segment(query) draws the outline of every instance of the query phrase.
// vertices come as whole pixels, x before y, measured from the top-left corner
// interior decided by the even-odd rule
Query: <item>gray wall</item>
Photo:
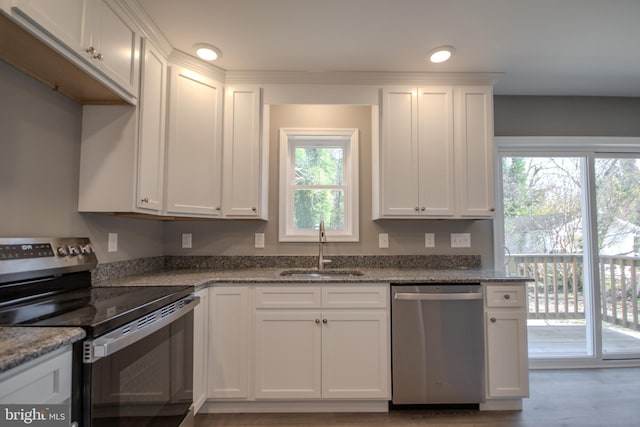
[[[278,132],[281,127],[339,127],[359,129],[360,173],[360,241],[352,243],[328,243],[325,250],[327,255],[392,254],[481,254],[483,266],[492,267],[493,260],[492,245],[492,221],[382,220],[372,221],[371,138],[371,110],[370,106],[282,105],[272,105],[270,109],[269,206],[269,221],[218,221],[208,222],[178,221],[165,224],[165,252],[171,255],[187,254],[192,255],[274,255],[317,254],[318,248],[317,243],[278,243]],[[450,249],[450,232],[470,232],[472,236],[472,249]],[[181,233],[193,233],[193,249],[184,249],[180,247]],[[389,234],[390,248],[378,249],[378,235],[381,231]],[[254,249],[254,235],[257,231],[265,234],[265,249]],[[436,248],[424,248],[424,236],[426,232],[435,233]]]
[[[622,97],[561,97],[539,96],[494,96],[494,131],[496,136],[615,136],[619,137],[640,136],[640,98]]]
[[[77,212],[78,183],[82,113],[81,106],[44,86],[0,60],[0,236],[7,237],[42,236],[88,236],[96,246],[99,263],[163,255],[163,230],[161,222],[112,217],[96,214],[81,214]],[[119,234],[119,252],[108,253],[106,249],[107,234],[114,231]]]

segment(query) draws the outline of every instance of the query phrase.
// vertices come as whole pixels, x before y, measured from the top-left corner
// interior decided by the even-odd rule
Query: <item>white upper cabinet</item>
[[[135,24],[119,7],[114,0],[11,0],[11,16],[60,54],[90,74],[96,79],[112,89],[130,104],[137,104],[139,69],[139,54],[141,35]],[[39,73],[47,73],[40,69]]]
[[[468,218],[491,217],[493,208],[492,155],[492,120],[491,87],[426,86],[419,88],[384,88],[382,94],[382,138],[373,159],[380,159],[373,167],[378,169],[379,182],[374,182],[374,190],[379,192],[374,210],[374,218]]]
[[[165,148],[165,131],[167,76],[168,69],[166,60],[152,44],[145,40],[143,52],[142,71],[140,94],[139,115],[138,165],[137,174],[137,191],[136,206],[141,209],[159,212],[163,210],[164,178]]]
[[[85,50],[86,54],[93,60],[97,67],[116,83],[135,97],[138,92],[140,33],[132,21],[123,12],[119,11],[112,0],[97,0],[94,6],[94,15],[89,46]]]
[[[80,166],[78,211],[93,212],[161,214],[163,210],[164,175],[166,74],[167,68],[165,60],[150,43],[145,42],[141,95],[142,102],[138,107],[127,105],[84,105],[83,111]]]
[[[263,205],[266,201],[266,191],[262,188],[266,181],[267,164],[262,161],[268,156],[268,152],[261,139],[261,89],[257,86],[234,86],[226,88],[225,93],[223,153],[223,213],[225,217],[234,218],[261,218],[267,214],[266,209]]]
[[[491,87],[483,86],[463,86],[455,89],[456,98],[455,133],[457,185],[456,189],[458,196],[458,212],[461,217],[478,218],[488,218],[493,217],[494,205],[493,159],[494,154],[493,141],[493,95]]]
[[[166,180],[166,213],[174,215],[183,215],[209,217],[221,216],[221,125],[223,88],[221,83],[182,67],[171,66],[170,89]]]
[[[12,0],[12,13],[21,15],[40,26],[55,38],[73,50],[79,52],[84,51],[90,44],[87,17],[93,17],[91,10],[94,3],[92,0],[64,0],[60,1],[42,0]]]

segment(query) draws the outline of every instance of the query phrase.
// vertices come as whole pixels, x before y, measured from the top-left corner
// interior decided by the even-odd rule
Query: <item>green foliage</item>
[[[344,225],[344,192],[339,186],[343,184],[344,154],[342,149],[338,147],[322,147],[296,147],[295,154],[295,184],[297,188],[294,192],[294,223],[297,229],[315,229],[322,219],[327,229],[341,229]]]

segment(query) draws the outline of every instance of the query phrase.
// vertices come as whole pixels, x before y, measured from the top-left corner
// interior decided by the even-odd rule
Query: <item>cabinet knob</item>
[[[327,324],[328,322],[329,321],[325,318],[322,320],[323,324]]]
[[[416,206],[415,209],[416,213],[417,212],[419,211],[419,207]]]
[[[92,46],[91,46],[85,50],[88,53],[93,57],[95,57],[96,51],[96,49]]]
[[[320,324],[320,319],[315,319],[315,323],[318,324]]]
[[[140,200],[142,201],[140,202],[147,203],[149,202],[149,199],[150,198],[146,197]]]
[[[221,209],[222,208],[218,206],[214,209],[217,211],[220,211]]]
[[[489,211],[491,212],[495,212],[495,208],[490,208]]]
[[[426,209],[427,208],[423,206],[422,208],[421,206],[421,211],[423,211],[423,213]]]
[[[496,321],[497,321],[495,317],[491,317],[493,318],[490,318],[490,320],[492,323],[496,323]]]
[[[510,295],[509,294],[505,294],[504,297],[504,299],[508,300],[510,299]]]
[[[103,54],[99,53],[96,55],[94,55],[94,58],[98,60],[102,61],[104,57],[103,58]]]
[[[252,207],[251,209],[254,213],[255,211],[256,213],[257,209],[256,207]]]

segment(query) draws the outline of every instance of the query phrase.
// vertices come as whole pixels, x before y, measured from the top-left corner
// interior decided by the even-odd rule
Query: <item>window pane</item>
[[[340,147],[304,147],[298,146],[295,150],[295,185],[342,185],[343,181],[344,150]]]
[[[592,354],[587,338],[586,308],[589,304],[589,293],[584,293],[584,239],[582,202],[583,194],[582,180],[584,160],[580,158],[546,157],[503,157],[504,243],[509,251],[507,270],[532,277],[535,281],[528,285],[528,333],[530,357],[586,356]]]
[[[294,229],[317,229],[319,222],[324,219],[326,229],[344,229],[344,219],[345,215],[344,202],[344,190],[340,189],[298,189],[294,191]]]
[[[640,274],[640,253],[638,253],[638,243],[640,235],[640,161],[633,158],[600,158],[595,160],[598,246],[602,324],[602,348],[604,357],[609,358],[616,355],[637,357],[640,352],[639,290]]]

